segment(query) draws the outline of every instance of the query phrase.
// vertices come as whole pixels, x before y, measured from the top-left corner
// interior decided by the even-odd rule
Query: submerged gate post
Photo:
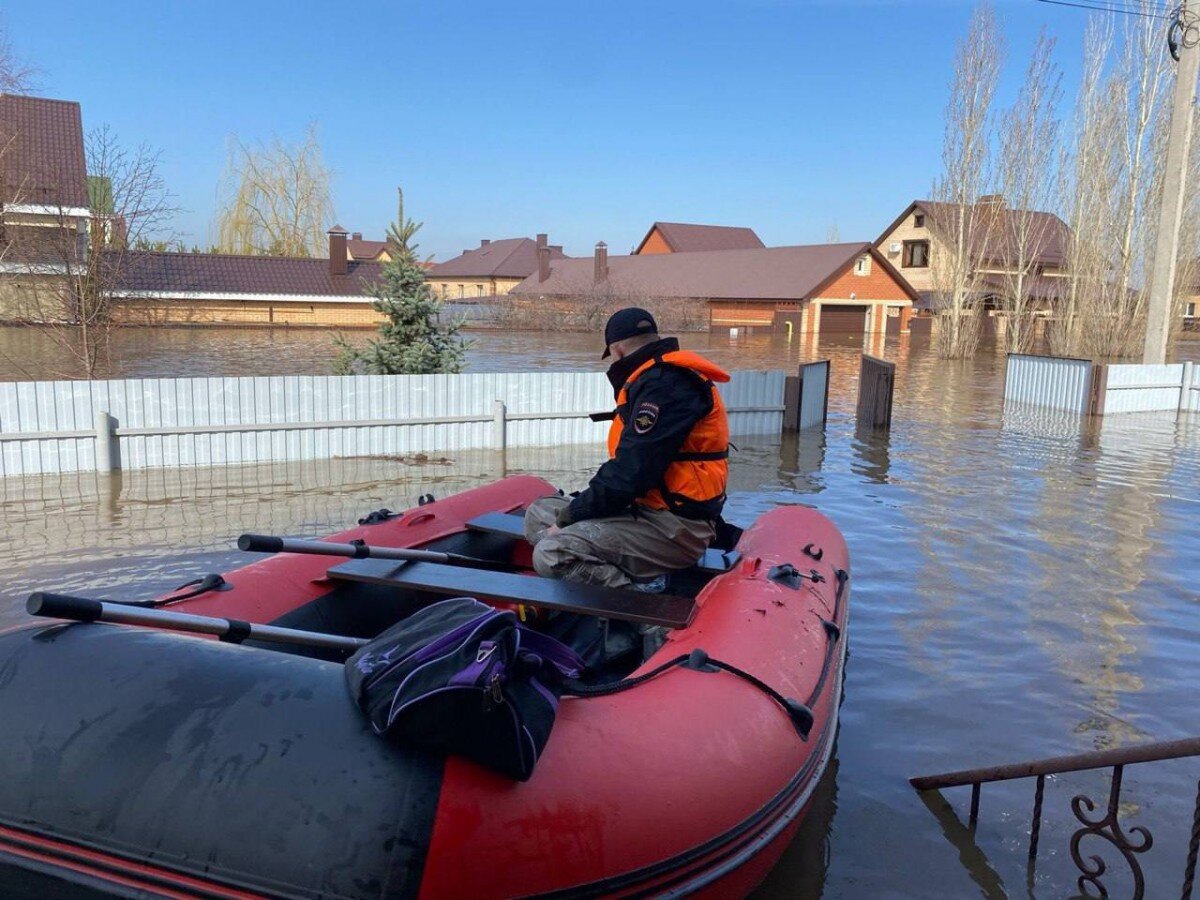
[[[1182,377],[1178,408],[1179,412],[1186,412],[1190,406],[1190,394],[1192,387],[1194,364],[1192,361],[1183,361]]]
[[[873,428],[890,429],[895,375],[895,363],[864,354],[861,360],[859,391],[857,407],[858,424]]]
[[[507,439],[506,435],[507,425],[507,419],[506,406],[504,401],[497,399],[494,403],[493,430],[493,448],[502,451],[507,449]]]
[[[103,411],[96,413],[95,426],[95,468],[97,472],[108,473],[120,468],[119,444],[115,432],[117,423],[114,417]]]

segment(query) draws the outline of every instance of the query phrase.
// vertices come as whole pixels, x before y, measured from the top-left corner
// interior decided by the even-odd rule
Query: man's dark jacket
[[[588,519],[614,516],[631,509],[635,500],[649,491],[662,485],[666,470],[694,427],[712,408],[711,388],[693,372],[667,364],[653,365],[638,377],[628,392],[626,409],[622,410],[625,425],[614,457],[602,465],[584,490],[559,515],[559,526]],[[607,374],[616,396],[635,370],[653,358],[680,349],[677,339],[666,338],[647,345],[612,364]],[[652,409],[656,417],[650,428],[641,432],[631,424],[639,410]]]

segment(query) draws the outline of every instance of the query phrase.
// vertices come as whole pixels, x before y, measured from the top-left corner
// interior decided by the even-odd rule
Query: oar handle
[[[344,557],[355,559],[373,558],[402,561],[439,563],[487,570],[510,571],[513,567],[510,563],[476,558],[452,553],[409,548],[374,547],[361,543],[337,543],[315,540],[295,539],[253,534],[243,534],[238,539],[237,545],[240,550],[253,552],[274,553],[282,552]]]
[[[153,609],[47,592],[36,592],[27,599],[26,608],[31,615],[83,622],[102,622],[119,625],[131,625],[215,636],[236,643],[248,639],[269,642],[328,648],[351,653],[368,642],[364,639],[248,622],[240,620]]]
[[[103,611],[103,603],[98,600],[48,592],[35,592],[27,598],[26,608],[30,615],[66,619],[83,622],[94,622],[101,618]]]

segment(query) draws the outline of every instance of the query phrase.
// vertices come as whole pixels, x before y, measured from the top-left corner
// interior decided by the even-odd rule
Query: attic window
[[[915,213],[914,216],[914,227],[919,228],[924,227],[925,219],[925,215],[922,213]]]
[[[856,259],[854,270],[855,275],[865,276],[870,274],[870,258],[868,254],[864,254]]]

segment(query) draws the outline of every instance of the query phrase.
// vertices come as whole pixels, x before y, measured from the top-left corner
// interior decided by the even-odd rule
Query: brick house
[[[975,275],[978,290],[985,295],[998,295],[1004,291],[1004,274],[1016,271],[1015,255],[1009,237],[1015,227],[1014,217],[1025,217],[1028,233],[1036,236],[1036,252],[1032,261],[1032,297],[1046,307],[1059,297],[1064,284],[1066,256],[1070,240],[1070,229],[1058,216],[1048,212],[1009,209],[1000,195],[980,197],[979,204],[990,223],[980,251]],[[882,232],[874,246],[920,295],[919,309],[933,308],[936,288],[934,270],[940,257],[954,251],[939,237],[953,227],[956,208],[951,205],[927,200],[915,200]]]
[[[565,259],[561,245],[548,245],[546,234],[539,234],[536,239],[516,238],[493,240],[481,240],[480,247],[464,251],[459,256],[431,266],[427,273],[427,281],[435,294],[446,300],[468,302],[507,293],[537,270],[539,249],[547,251],[551,259]]]
[[[766,246],[751,228],[677,223],[655,222],[634,250],[633,255],[706,251],[711,250],[760,249]]]
[[[564,304],[582,303],[599,294],[614,302],[645,303],[653,309],[655,301],[682,301],[704,306],[710,330],[769,331],[800,335],[885,333],[889,319],[896,319],[900,331],[906,331],[909,312],[918,295],[871,243],[853,243],[609,256],[605,244],[599,243],[593,258],[549,260],[544,255],[537,271],[512,290],[514,295]]]
[[[387,241],[364,240],[361,232],[353,232],[346,242],[348,260],[356,262],[388,262],[391,258]]]
[[[0,317],[6,320],[23,319],[22,298],[26,292],[36,292],[40,282],[65,276],[69,267],[86,253],[90,212],[81,111],[77,102],[14,95],[0,94]]]
[[[375,327],[382,318],[372,307],[366,287],[380,277],[382,263],[351,261],[348,257],[346,232],[337,226],[329,232],[329,259],[167,252],[127,251],[123,254],[121,283],[113,296],[122,302],[114,304],[114,318],[119,324],[146,325],[229,325],[351,327]]]

